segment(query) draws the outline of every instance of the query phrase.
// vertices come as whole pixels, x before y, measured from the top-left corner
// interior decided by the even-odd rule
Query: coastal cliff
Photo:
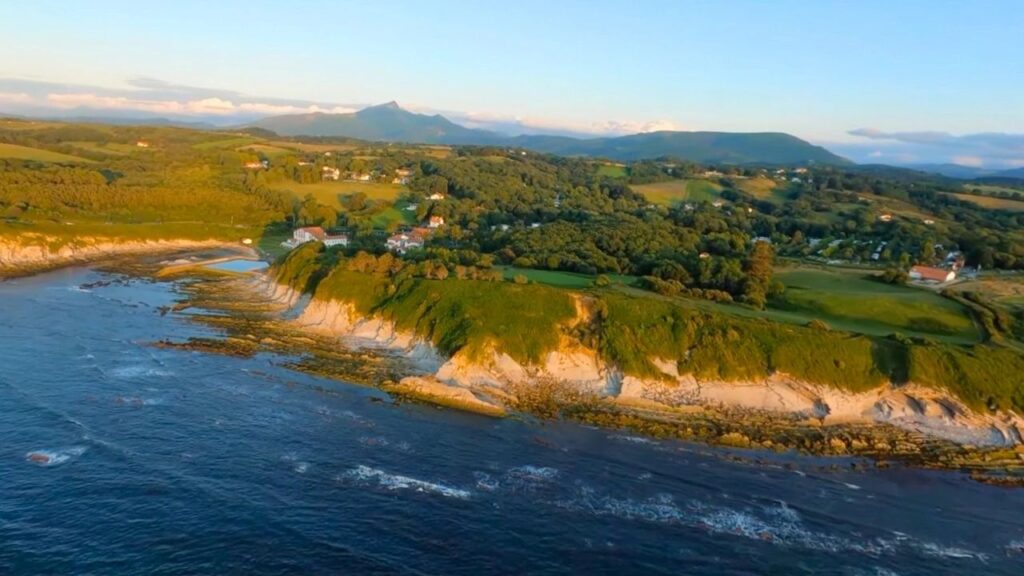
[[[909,381],[898,385],[879,377],[876,385],[854,391],[830,384],[808,381],[777,370],[763,377],[710,378],[680,371],[680,362],[651,356],[645,360],[659,372],[653,375],[640,375],[626,370],[574,336],[594,321],[594,305],[583,295],[573,294],[575,315],[558,327],[558,344],[532,361],[515,358],[493,341],[481,346],[445,353],[432,340],[380,313],[365,313],[352,301],[317,294],[305,301],[300,291],[266,277],[259,288],[279,302],[293,307],[292,324],[298,329],[341,338],[350,346],[380,347],[403,353],[430,375],[409,377],[389,386],[393,391],[489,414],[500,414],[515,408],[536,389],[556,390],[567,400],[605,402],[623,409],[666,417],[702,408],[749,411],[820,425],[843,424],[860,426],[886,424],[920,435],[975,446],[1012,446],[1021,444],[1024,419],[1012,410],[992,410],[985,412],[970,407],[950,391]]]
[[[35,234],[24,234],[14,238],[0,238],[0,278],[27,274],[68,265],[89,262],[111,257],[171,252],[179,250],[196,250],[227,247],[238,249],[237,245],[215,240],[183,240],[179,239],[135,240],[100,237],[77,237],[71,240]]]

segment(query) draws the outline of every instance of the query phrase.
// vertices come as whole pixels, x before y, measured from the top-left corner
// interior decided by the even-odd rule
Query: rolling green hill
[[[346,114],[332,114],[318,113],[270,117],[256,122],[251,126],[286,136],[346,137],[368,140],[428,144],[509,146],[565,156],[590,156],[625,161],[668,156],[695,162],[717,164],[813,164],[846,165],[850,161],[789,134],[769,133],[685,132],[664,131],[605,138],[575,138],[566,136],[526,135],[512,137],[489,131],[463,127],[439,115],[416,114],[402,109],[393,102]]]

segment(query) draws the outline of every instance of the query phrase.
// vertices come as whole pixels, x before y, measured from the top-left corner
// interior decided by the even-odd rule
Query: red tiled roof
[[[295,232],[304,232],[317,239],[323,240],[326,235],[325,231],[320,227],[304,227]]]
[[[938,268],[917,265],[911,268],[911,273],[919,275],[922,279],[942,282],[946,281],[950,271]]]

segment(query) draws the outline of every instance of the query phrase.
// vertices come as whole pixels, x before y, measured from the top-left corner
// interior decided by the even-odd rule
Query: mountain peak
[[[394,100],[388,102],[370,107],[373,108],[381,109],[398,110],[402,110],[399,104]]]

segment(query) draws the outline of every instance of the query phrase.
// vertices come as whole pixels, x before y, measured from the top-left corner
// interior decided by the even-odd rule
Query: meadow
[[[597,168],[596,173],[598,177],[615,178],[624,178],[628,175],[625,166],[620,164],[600,164]]]
[[[722,186],[709,180],[699,179],[684,179],[630,186],[634,191],[644,195],[651,203],[667,206],[671,206],[684,201],[695,202],[710,202],[718,199]]]
[[[520,268],[509,266],[496,266],[496,268],[502,270],[504,279],[511,281],[517,276],[523,276],[530,282],[562,288],[577,289],[585,289],[593,286],[597,276],[561,271]],[[638,278],[633,276],[609,274],[607,276],[611,283],[627,286],[632,286],[638,284]]]
[[[261,154],[272,161],[288,155],[294,154],[294,150],[272,145],[262,144],[250,144],[236,149],[239,151]]]
[[[1017,212],[1024,211],[1024,201],[1007,198],[1001,198],[989,196],[969,194],[950,194],[955,198],[973,203],[985,208]]]
[[[65,164],[90,164],[94,163],[92,160],[42,149],[4,143],[0,143],[0,159],[12,159]]]
[[[327,181],[309,184],[303,184],[287,180],[273,183],[275,188],[291,192],[301,198],[311,194],[321,203],[339,210],[343,208],[342,201],[344,197],[357,193],[364,193],[369,200],[393,203],[401,192],[405,190],[404,186],[396,184],[384,183],[340,181]]]
[[[786,200],[787,185],[768,178],[759,176],[752,178],[738,178],[733,180],[735,186],[740,190],[758,199],[779,202]]]
[[[930,291],[888,284],[865,277],[863,272],[824,270],[804,267],[782,269],[774,276],[786,286],[785,292],[770,302],[770,309],[799,314],[808,320],[817,319],[837,329],[867,334],[884,335],[896,332],[962,343],[978,342],[981,336],[964,306]]]

